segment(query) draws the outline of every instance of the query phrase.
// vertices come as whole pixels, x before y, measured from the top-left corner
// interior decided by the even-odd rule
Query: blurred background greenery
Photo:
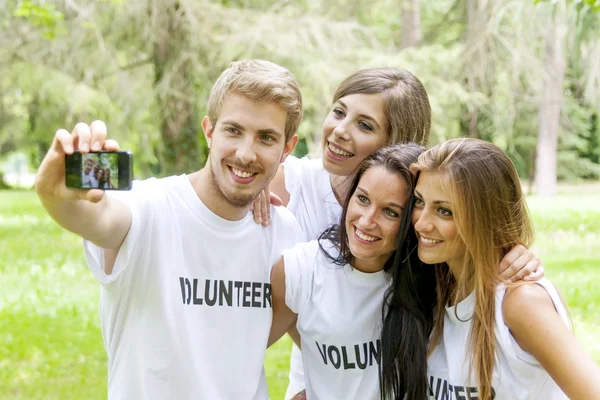
[[[24,154],[30,167],[38,166],[57,128],[72,129],[77,122],[103,118],[108,123],[110,135],[135,154],[137,177],[188,172],[201,168],[208,152],[200,127],[211,85],[233,59],[266,58],[289,68],[300,81],[306,110],[297,155],[313,150],[336,85],[346,76],[362,67],[401,66],[416,74],[427,87],[433,108],[432,144],[457,136],[478,137],[496,143],[510,154],[523,178],[540,194],[553,195],[558,180],[598,179],[600,175],[600,16],[600,0],[405,0],[140,0],[58,1],[0,0],[0,160],[7,160],[16,150]],[[14,160],[9,169],[14,175]]]
[[[538,237],[537,248],[547,267],[547,275],[557,284],[570,305],[578,337],[595,359],[600,362],[600,247],[598,243],[600,228],[600,121],[600,0],[151,0],[37,0],[0,0],[0,186],[31,187],[34,173],[58,128],[72,129],[77,122],[103,118],[109,125],[109,134],[135,155],[136,178],[194,171],[202,167],[208,153],[200,126],[211,84],[233,59],[265,58],[291,69],[301,85],[306,110],[296,154],[303,155],[314,150],[335,88],[345,76],[363,67],[392,66],[407,68],[421,79],[429,93],[433,111],[432,144],[457,136],[477,137],[496,143],[512,157],[527,189],[538,194],[529,199]],[[80,239],[58,227],[42,210],[33,192],[0,190],[0,399],[106,399],[106,359],[98,322],[98,286],[84,264]],[[290,343],[286,338],[267,352],[267,372],[272,399],[281,399],[286,385]]]

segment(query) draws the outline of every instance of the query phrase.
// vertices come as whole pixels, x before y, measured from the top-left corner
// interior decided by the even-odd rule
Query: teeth
[[[441,240],[428,239],[428,238],[421,237],[421,241],[426,244],[433,244],[441,242]]]
[[[334,154],[345,157],[349,157],[353,156],[353,154],[337,148],[333,146],[329,141],[328,144],[328,149],[334,153]]]
[[[374,241],[378,239],[377,237],[370,236],[363,232],[358,229],[356,229],[356,235],[361,239],[367,241]]]
[[[241,178],[248,178],[254,175],[256,173],[250,172],[249,172],[234,168],[235,167],[231,167],[232,170],[235,175]]]

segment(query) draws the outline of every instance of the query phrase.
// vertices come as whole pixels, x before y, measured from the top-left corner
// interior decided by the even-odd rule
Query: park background
[[[578,339],[600,363],[600,243],[600,0],[218,0],[96,0],[32,1],[0,0],[0,188],[0,292],[0,399],[106,399],[106,359],[98,321],[98,285],[84,263],[80,239],[60,228],[45,214],[31,188],[33,176],[57,128],[71,129],[78,121],[107,120],[109,135],[134,154],[136,178],[197,171],[205,162],[207,150],[200,126],[211,84],[233,59],[265,58],[291,69],[301,85],[305,112],[296,154],[301,156],[314,150],[335,88],[343,78],[360,68],[382,66],[405,67],[421,79],[429,94],[434,118],[429,145],[458,136],[478,137],[495,143],[511,156],[521,176],[536,229],[536,249],[546,266],[546,275],[556,283],[569,304]],[[266,368],[271,397],[281,399],[286,385],[290,341],[286,338],[267,352]]]

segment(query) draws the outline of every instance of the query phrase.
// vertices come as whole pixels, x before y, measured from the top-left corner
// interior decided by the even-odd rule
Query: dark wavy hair
[[[353,264],[354,257],[350,251],[345,223],[348,206],[361,178],[369,168],[381,166],[391,172],[400,176],[406,181],[409,198],[403,213],[397,239],[397,249],[384,266],[384,270],[392,276],[392,284],[385,294],[382,311],[381,356],[379,367],[380,386],[382,399],[409,399],[427,399],[427,343],[433,324],[433,307],[435,303],[435,277],[433,268],[415,268],[420,265],[416,250],[417,242],[411,222],[413,195],[416,180],[410,169],[411,164],[415,163],[425,148],[413,143],[405,143],[384,147],[371,154],[361,163],[353,177],[343,205],[343,209],[339,225],[332,226],[320,235],[319,244],[321,251],[336,265]],[[336,254],[329,253],[324,244],[325,240],[333,243],[337,250]]]

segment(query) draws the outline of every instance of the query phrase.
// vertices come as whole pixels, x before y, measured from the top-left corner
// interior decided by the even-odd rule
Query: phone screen
[[[81,155],[80,160],[81,164],[79,168],[75,169],[71,173],[78,171],[80,175],[81,188],[86,189],[92,189],[96,188],[103,189],[121,189],[119,186],[119,170],[118,153],[88,153],[90,154]]]

